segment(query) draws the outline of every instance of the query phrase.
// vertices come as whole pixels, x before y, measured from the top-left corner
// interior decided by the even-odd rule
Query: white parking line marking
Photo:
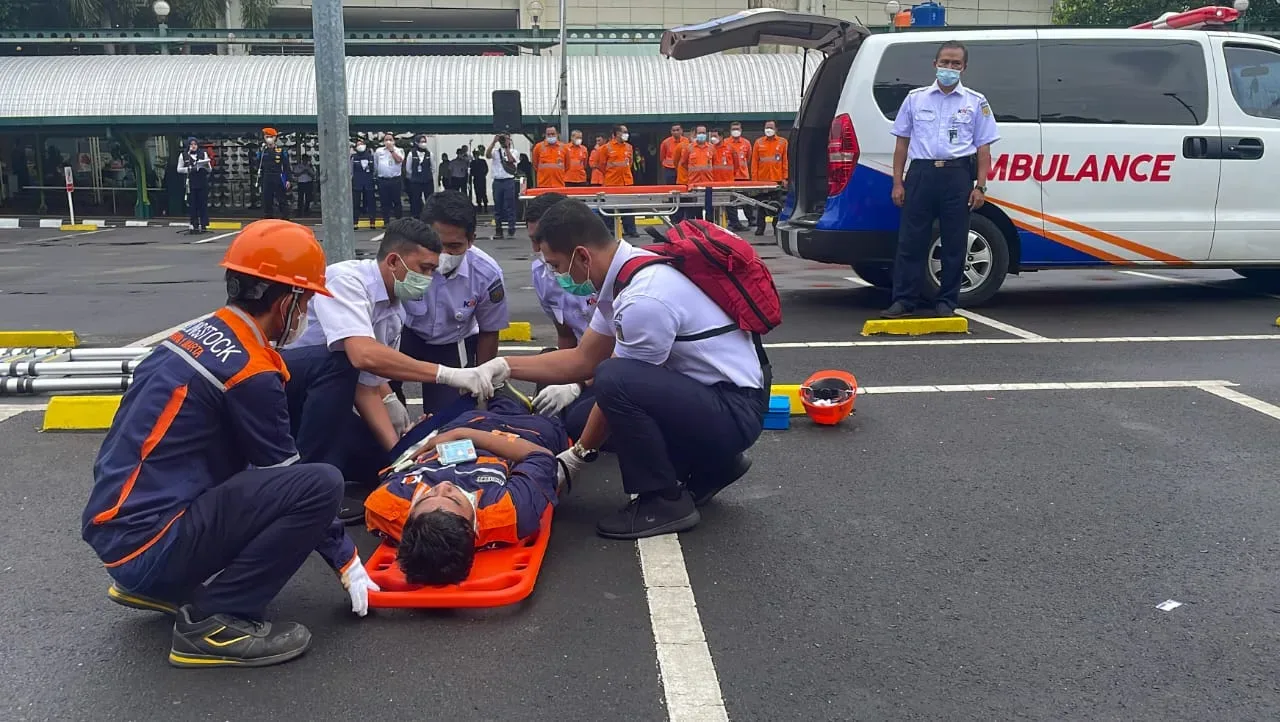
[[[30,411],[40,411],[47,408],[47,402],[37,402],[28,404],[0,404],[0,422],[3,422],[20,414]]]
[[[637,545],[668,716],[671,722],[708,722],[728,719],[718,678],[705,636],[678,537],[674,534],[637,540]]]
[[[205,318],[211,314],[203,314],[161,331],[129,343],[127,346],[151,346],[163,340],[176,331],[198,320]]]
[[[858,286],[863,287],[873,287],[872,284],[856,276],[852,276],[848,277],[844,277],[844,279]]]
[[[240,231],[232,231],[196,241],[192,244],[204,244],[219,240],[236,234]]]
[[[967,338],[949,339],[858,341],[822,341],[765,343],[764,348],[772,349],[842,348],[876,346],[915,346],[1019,345],[1095,343],[1221,342],[1234,341],[1280,340],[1280,334],[1244,334],[1240,335],[1196,336],[1143,336],[1121,337],[1077,337],[1026,339],[1022,338],[976,339]]]
[[[385,232],[376,235],[369,240],[372,242],[381,242],[385,236]]]
[[[963,309],[957,309],[956,313],[961,316],[1003,332],[1016,336],[1023,339],[1040,341],[1051,340],[1044,336],[997,320],[978,313]]]
[[[1263,414],[1280,421],[1280,406],[1269,403],[1227,387],[1236,384],[1220,384],[1206,383],[1200,386],[1202,390]]]
[[[147,227],[151,224],[147,221],[141,220],[127,220],[125,223],[125,227]]]

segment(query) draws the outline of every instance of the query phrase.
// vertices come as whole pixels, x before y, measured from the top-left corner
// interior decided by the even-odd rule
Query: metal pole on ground
[[[559,0],[559,41],[560,63],[559,91],[560,113],[560,131],[559,136],[562,142],[568,142],[570,134],[567,91],[568,93],[567,70],[567,48],[566,9],[568,0]]]
[[[319,142],[320,162],[320,186],[323,227],[323,244],[328,264],[355,258],[354,251],[350,155],[350,138],[345,77],[345,33],[341,0],[314,0],[312,5]]]
[[[0,395],[32,394],[67,391],[126,391],[133,380],[131,376],[111,377],[51,378],[52,379],[25,377],[13,378],[0,378]]]

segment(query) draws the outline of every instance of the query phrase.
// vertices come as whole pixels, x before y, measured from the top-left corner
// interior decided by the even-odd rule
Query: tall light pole
[[[345,77],[345,32],[341,0],[313,0],[312,6],[320,164],[320,184],[323,231],[322,243],[328,263],[354,259],[350,138]]]
[[[559,89],[560,119],[560,137],[563,142],[568,140],[570,135],[569,124],[567,68],[567,32],[566,28],[567,0],[558,0],[559,6],[559,42],[560,64]]]
[[[1250,0],[1234,0],[1233,7],[1239,14],[1239,32],[1245,32],[1245,14],[1250,5]]]
[[[158,34],[161,39],[166,37],[168,28],[166,21],[171,9],[169,3],[164,0],[157,0],[153,3],[152,8],[158,23]],[[169,55],[168,43],[160,43],[160,51],[162,55]]]

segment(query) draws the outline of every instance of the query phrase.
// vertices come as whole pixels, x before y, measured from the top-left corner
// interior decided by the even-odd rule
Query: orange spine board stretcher
[[[531,197],[553,192],[557,192],[567,196],[593,196],[602,194],[609,195],[645,195],[679,193],[687,192],[687,187],[683,185],[655,185],[653,186],[590,186],[582,187],[538,188],[528,189],[524,195]]]
[[[366,565],[371,578],[383,591],[369,591],[369,607],[375,608],[483,608],[503,606],[520,602],[532,594],[547,548],[551,532],[553,508],[549,505],[542,516],[539,531],[517,545],[478,550],[468,579],[459,584],[443,586],[422,586],[408,583],[396,563],[396,547],[388,542],[381,544],[370,557]]]

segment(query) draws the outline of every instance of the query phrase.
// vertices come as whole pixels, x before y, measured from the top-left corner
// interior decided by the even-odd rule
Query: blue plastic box
[[[765,417],[763,428],[769,430],[785,430],[790,428],[790,399],[784,395],[774,395],[770,397],[768,410]]]

